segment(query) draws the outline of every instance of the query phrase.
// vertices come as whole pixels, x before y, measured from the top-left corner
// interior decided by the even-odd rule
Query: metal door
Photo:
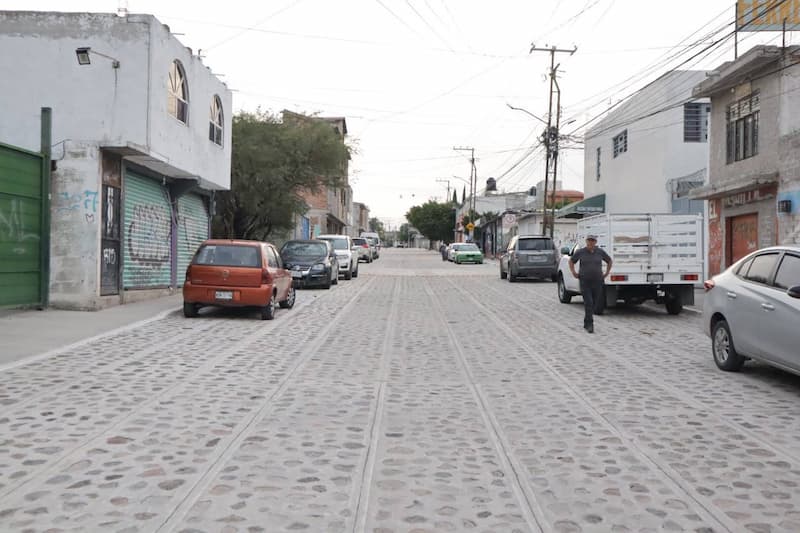
[[[32,304],[43,303],[42,286],[42,235],[50,228],[43,228],[42,159],[41,155],[0,144],[0,306]]]
[[[103,189],[102,210],[102,222],[101,281],[101,295],[114,295],[119,293],[119,268],[121,259],[120,248],[120,189],[114,186],[104,185]]]
[[[758,249],[758,213],[749,214],[728,218],[728,226],[727,237],[729,254],[728,255],[728,266]]]
[[[155,288],[169,287],[171,282],[171,247],[172,213],[166,189],[157,181],[136,174],[126,169],[124,187],[124,243],[123,288],[128,289]]]
[[[186,194],[178,198],[177,207],[177,287],[183,284],[185,272],[200,244],[208,238],[209,215],[203,198],[195,194]]]

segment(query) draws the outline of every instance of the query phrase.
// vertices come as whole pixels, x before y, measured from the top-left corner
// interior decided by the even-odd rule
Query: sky
[[[583,190],[583,155],[579,141],[583,126],[617,102],[686,60],[680,68],[710,70],[733,57],[732,37],[699,53],[732,30],[734,2],[727,0],[351,0],[284,0],[205,2],[177,0],[0,0],[0,10],[117,12],[120,5],[132,13],[151,13],[169,27],[181,42],[203,56],[203,61],[233,90],[234,111],[258,109],[278,113],[284,109],[323,116],[345,116],[353,154],[349,170],[355,201],[362,202],[390,228],[398,227],[410,207],[432,199],[444,201],[448,185],[461,195],[470,171],[469,152],[453,150],[457,147],[474,147],[479,193],[490,176],[496,178],[499,191],[525,191],[544,178],[544,155],[536,140],[545,126],[536,117],[547,119],[550,53],[531,52],[532,45],[577,51],[556,54],[561,91],[562,133],[573,135],[576,142],[566,142],[559,159],[559,176],[564,188]],[[780,43],[780,33],[739,34],[739,53],[759,42]]]

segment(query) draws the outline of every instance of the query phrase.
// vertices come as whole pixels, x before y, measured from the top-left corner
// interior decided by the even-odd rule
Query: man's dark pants
[[[603,308],[603,291],[604,283],[603,279],[580,279],[580,288],[583,299],[585,310],[584,327],[593,326],[593,315],[599,310]]]

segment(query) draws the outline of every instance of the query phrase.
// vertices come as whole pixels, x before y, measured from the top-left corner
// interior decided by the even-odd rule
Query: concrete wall
[[[230,172],[232,93],[155,18],[148,15],[118,16],[107,14],[23,12],[0,12],[0,85],[0,141],[34,150],[39,150],[39,115],[41,106],[53,107],[53,140],[93,141],[100,146],[134,146],[181,171],[181,175],[198,176],[204,188],[225,189],[230,188]],[[168,75],[172,59],[180,59],[186,72],[189,90],[189,122],[184,125],[167,113]],[[208,138],[211,99],[216,94],[222,100],[225,118],[223,147],[219,147]],[[112,68],[112,60],[91,54],[91,64],[82,66],[77,63],[75,48],[87,46],[120,61],[120,68]]]
[[[606,211],[610,213],[631,213],[640,212],[671,213],[671,194],[667,189],[667,181],[687,175],[707,167],[709,143],[705,142],[684,142],[684,111],[681,103],[690,97],[692,89],[706,75],[700,71],[679,71],[664,76],[645,87],[629,100],[587,132],[584,153],[584,193],[587,198],[606,193]],[[614,157],[613,138],[627,129],[627,151]],[[597,177],[597,147],[601,149],[599,181]],[[658,110],[664,110],[649,116],[645,116]]]

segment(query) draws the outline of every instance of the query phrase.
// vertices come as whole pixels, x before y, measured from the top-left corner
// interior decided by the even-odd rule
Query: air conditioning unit
[[[790,200],[782,200],[778,201],[778,212],[781,213],[791,213],[792,211],[792,201]]]

